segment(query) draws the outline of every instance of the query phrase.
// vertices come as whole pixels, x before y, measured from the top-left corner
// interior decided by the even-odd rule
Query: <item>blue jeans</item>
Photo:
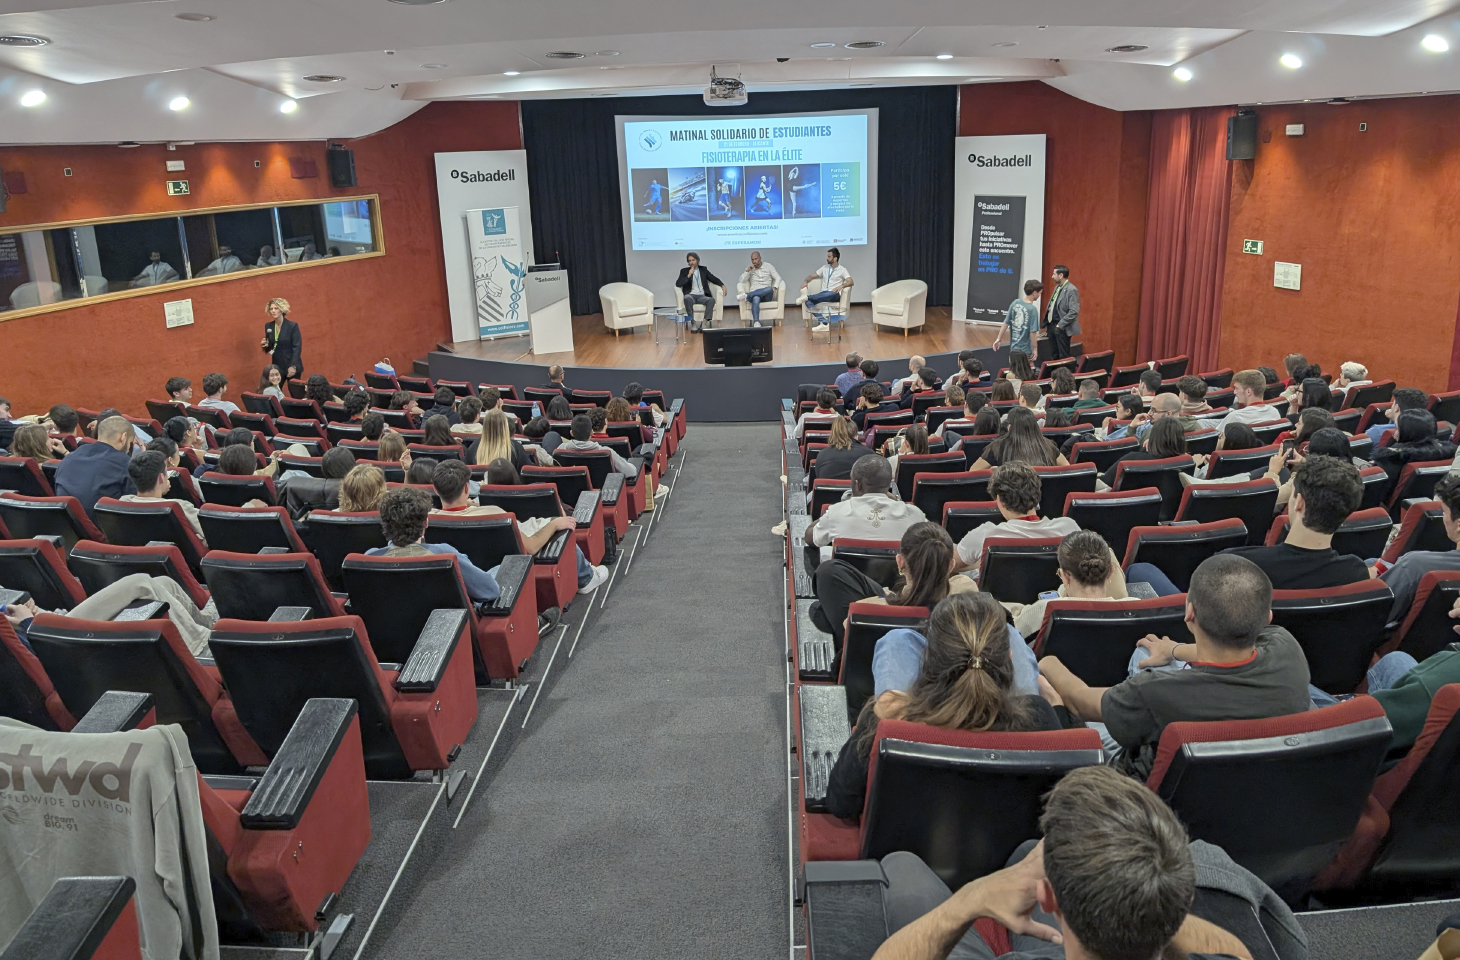
[[[1184,593],[1154,564],[1140,562],[1131,564],[1125,572],[1125,578],[1127,582],[1147,582],[1156,594],[1162,597]]]
[[[593,575],[593,567],[587,559],[580,548],[575,546],[577,577],[578,586],[581,588],[587,585]]]
[[[764,287],[750,291],[746,294],[746,298],[750,305],[753,322],[759,323],[759,308],[762,300],[774,300],[776,291],[770,287]]]
[[[1390,689],[1406,674],[1417,665],[1416,659],[1408,653],[1395,651],[1386,655],[1370,668],[1367,674],[1369,693]],[[1339,702],[1338,698],[1309,684],[1311,700],[1315,707],[1329,706]]]
[[[832,301],[839,301],[841,296],[840,291],[822,291],[808,296],[806,302],[810,304],[819,304]]]

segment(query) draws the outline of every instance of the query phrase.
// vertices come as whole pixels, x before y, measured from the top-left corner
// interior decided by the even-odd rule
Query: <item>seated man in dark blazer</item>
[[[570,393],[570,389],[565,382],[565,373],[564,369],[561,365],[553,364],[548,369],[549,382],[542,385],[542,389],[556,389],[561,391],[565,397]]]
[[[704,307],[704,317],[706,322],[712,321],[714,315],[715,297],[711,288],[712,284],[725,290],[725,284],[706,268],[701,265],[697,253],[689,253],[686,257],[687,266],[680,271],[675,285],[683,292],[684,307],[686,314],[692,317],[696,305]]]
[[[74,496],[89,516],[93,514],[97,501],[104,497],[119,498],[138,491],[129,473],[131,454],[135,441],[132,424],[121,416],[110,416],[97,425],[98,442],[83,444],[62,459],[56,474],[56,491],[60,496]]]

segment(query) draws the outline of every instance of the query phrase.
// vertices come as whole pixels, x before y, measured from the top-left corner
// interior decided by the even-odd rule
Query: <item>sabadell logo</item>
[[[453,169],[450,173],[451,178],[464,183],[468,183],[515,180],[515,170],[511,169],[494,171],[489,173],[480,171],[472,172]]]

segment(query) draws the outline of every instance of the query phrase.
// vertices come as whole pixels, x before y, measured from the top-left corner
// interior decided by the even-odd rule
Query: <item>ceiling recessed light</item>
[[[1449,49],[1449,43],[1446,38],[1435,34],[1431,34],[1424,37],[1420,44],[1427,50],[1437,53],[1447,52]]]
[[[1297,69],[1302,67],[1303,63],[1302,59],[1297,55],[1290,53],[1285,53],[1280,58],[1280,63],[1285,67],[1291,69]]]
[[[504,76],[516,76],[520,75],[521,71],[515,70],[508,70],[504,71]]]
[[[558,51],[550,51],[543,56],[550,59],[571,60],[582,59],[586,55],[580,52],[560,50]]]
[[[616,50],[601,50],[595,52],[595,56],[606,57],[615,57],[620,55],[620,52]]]
[[[282,102],[279,107],[279,112],[286,114],[291,114],[298,109],[298,103],[294,100],[290,99]]]
[[[175,15],[175,18],[183,21],[200,23],[205,22],[211,22],[217,18],[212,15],[197,13],[180,13]]]
[[[448,64],[440,63],[424,63],[420,65],[424,69],[444,69],[448,67]]]
[[[32,35],[0,35],[0,46],[19,47],[36,47],[46,45],[51,42],[48,38]]]
[[[879,48],[885,45],[883,41],[869,40],[857,41],[849,42],[844,45],[846,49],[858,50]]]
[[[168,104],[168,108],[175,112],[187,109],[190,105],[190,99],[185,96],[177,96],[170,100]]]
[[[131,149],[139,147],[141,143],[134,141],[121,141],[117,143],[118,148]]]
[[[999,41],[990,45],[996,48],[1011,48],[1016,46],[1019,44],[1014,41]]]
[[[446,0],[389,0],[391,2],[403,5],[433,5],[446,2]]]
[[[1135,53],[1144,51],[1149,49],[1149,45],[1139,44],[1123,44],[1114,46],[1110,48],[1106,48],[1106,53]]]
[[[316,83],[336,83],[344,81],[345,77],[336,75],[314,74],[312,75],[307,75],[302,78],[304,81]]]
[[[942,60],[948,60],[953,58],[953,54],[949,53],[941,53],[936,55],[935,59]]]
[[[1193,73],[1188,68],[1182,67],[1178,67],[1173,70],[1173,75],[1178,81],[1187,82],[1193,78]]]
[[[834,42],[817,42],[810,44],[810,47],[815,48],[831,48],[838,45]]]
[[[22,106],[27,108],[38,106],[46,100],[47,96],[44,91],[36,89],[25,92],[21,97],[19,101]]]

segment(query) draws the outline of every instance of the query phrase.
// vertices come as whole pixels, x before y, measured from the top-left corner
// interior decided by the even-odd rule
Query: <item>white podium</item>
[[[525,275],[526,297],[533,354],[543,354],[569,352],[574,351],[574,345],[567,274],[565,270],[529,272]]]

